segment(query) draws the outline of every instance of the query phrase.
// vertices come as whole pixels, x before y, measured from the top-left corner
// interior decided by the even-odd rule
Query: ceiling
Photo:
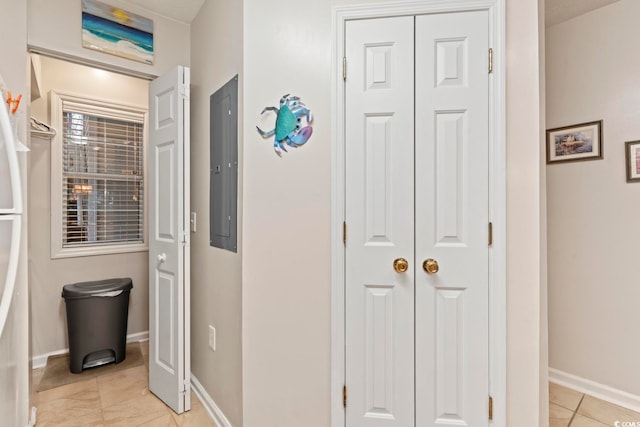
[[[620,0],[546,0],[545,11],[545,23],[547,27],[565,21],[593,10],[613,3]],[[189,23],[193,20],[199,11],[205,0],[128,0],[128,2],[157,13],[161,15],[175,19],[182,22]]]
[[[620,0],[546,0],[545,9],[545,25],[548,27],[568,20],[575,17],[605,6]]]
[[[172,18],[182,22],[189,23],[195,18],[199,11],[205,0],[127,0],[128,3],[131,3],[164,16]]]

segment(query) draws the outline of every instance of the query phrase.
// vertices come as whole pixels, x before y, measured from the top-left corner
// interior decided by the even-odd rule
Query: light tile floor
[[[176,414],[148,390],[148,342],[141,342],[141,347],[146,364],[107,375],[37,393],[33,398],[37,411],[37,426],[109,426],[198,427],[215,426],[205,409],[192,392],[191,399],[191,410],[180,415]],[[35,388],[43,373],[43,369],[33,370],[32,383]]]
[[[588,395],[579,392],[553,383],[549,383],[549,403],[550,427],[611,427],[625,423],[631,423],[625,425],[633,425],[634,422],[640,424],[640,413],[600,400]]]
[[[118,426],[215,427],[205,409],[192,393],[192,410],[178,415],[166,406],[148,390],[148,343],[142,342],[141,346],[146,365],[135,367],[119,372],[41,392],[35,393],[34,403],[37,407],[37,426],[100,426],[109,425]],[[640,423],[640,414],[550,382],[549,387],[549,401],[550,427],[613,427],[616,421]],[[33,370],[34,389],[43,374],[43,369]]]

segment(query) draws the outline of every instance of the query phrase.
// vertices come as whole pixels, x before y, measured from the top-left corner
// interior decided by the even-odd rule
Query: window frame
[[[50,98],[51,123],[54,129],[59,130],[51,142],[51,255],[52,259],[138,252],[148,251],[148,221],[147,217],[148,201],[147,191],[148,165],[147,157],[148,153],[148,109],[144,106],[120,103],[63,92],[51,90]],[[64,195],[63,186],[64,121],[63,114],[65,110],[117,120],[143,122],[143,138],[142,142],[143,166],[143,225],[142,242],[122,243],[93,243],[86,246],[63,247],[63,199]]]

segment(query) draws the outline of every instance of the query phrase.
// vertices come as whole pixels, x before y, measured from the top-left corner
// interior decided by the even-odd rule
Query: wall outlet
[[[208,337],[209,347],[212,351],[216,351],[216,331],[214,327],[210,325],[209,326],[209,332]]]

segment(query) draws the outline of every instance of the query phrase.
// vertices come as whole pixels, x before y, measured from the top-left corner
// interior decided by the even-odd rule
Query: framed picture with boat
[[[546,130],[547,142],[547,164],[574,161],[594,160],[603,158],[602,141],[602,120]]]
[[[640,141],[629,141],[625,143],[626,158],[627,182],[640,182]]]

